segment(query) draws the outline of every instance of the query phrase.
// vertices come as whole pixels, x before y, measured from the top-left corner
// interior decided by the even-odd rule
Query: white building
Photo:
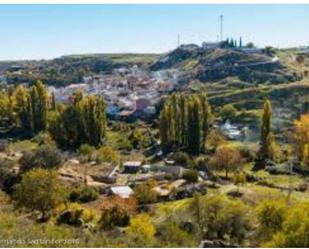
[[[135,193],[134,192],[129,186],[115,186],[110,188],[110,194],[120,196],[118,197],[124,198],[128,198]]]
[[[202,48],[205,49],[211,49],[220,48],[221,44],[221,42],[203,42],[202,44]]]

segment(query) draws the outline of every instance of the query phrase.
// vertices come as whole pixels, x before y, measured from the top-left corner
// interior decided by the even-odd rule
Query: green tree
[[[188,151],[192,154],[199,154],[201,147],[201,129],[199,107],[199,103],[194,96],[188,107]]]
[[[169,147],[169,122],[167,112],[168,111],[166,107],[164,107],[160,114],[160,121],[159,128],[161,144],[162,149],[165,154],[168,151]]]
[[[259,157],[262,159],[273,159],[274,157],[273,153],[272,148],[274,145],[274,137],[271,131],[272,121],[272,106],[270,100],[266,99],[264,103],[264,107],[262,116],[260,132],[260,144]]]
[[[209,104],[208,103],[206,93],[202,93],[199,97],[200,97],[201,111],[201,125],[202,133],[201,131],[202,141],[202,151],[205,152],[206,146],[206,140],[207,136],[208,136],[211,117],[211,109]]]
[[[38,167],[46,169],[53,169],[57,168],[61,166],[63,162],[63,158],[61,153],[56,147],[48,145],[43,145],[34,150],[26,152],[25,151],[22,157],[21,157],[19,161],[20,165],[20,171],[23,172],[28,171],[34,168],[38,168]]]
[[[30,92],[28,98],[28,113],[31,126],[33,132],[38,133],[36,132],[44,131],[47,127],[47,123],[48,101],[48,96],[47,91],[45,86],[42,82],[38,81],[37,83],[30,88]]]
[[[17,185],[16,189],[14,193],[14,198],[16,201],[17,206],[25,207],[31,210],[37,210],[41,212],[41,220],[44,221],[48,218],[48,212],[52,211],[54,208],[65,200],[65,190],[60,181],[59,177],[58,172],[41,169],[35,169],[30,171],[23,175],[21,183]]]
[[[29,115],[28,116],[27,101],[28,95],[25,88],[24,89],[23,85],[18,85],[14,93],[15,103],[15,107],[19,120],[20,124],[24,129],[28,129],[30,128]]]
[[[186,146],[187,138],[187,109],[186,98],[182,95],[180,95],[179,106],[180,115],[179,120],[180,128],[181,146]]]
[[[104,101],[102,97],[88,96],[87,96],[85,100],[83,102],[82,109],[82,113],[84,125],[85,132],[87,136],[87,140],[91,145],[98,146],[102,143],[105,136],[106,126],[106,121],[105,106]]]

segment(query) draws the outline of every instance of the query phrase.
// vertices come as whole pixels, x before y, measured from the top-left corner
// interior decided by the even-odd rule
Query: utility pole
[[[220,15],[220,40],[222,43],[223,39],[223,15]]]

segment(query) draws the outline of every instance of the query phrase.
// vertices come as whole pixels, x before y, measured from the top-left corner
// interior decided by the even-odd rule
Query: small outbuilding
[[[141,169],[142,163],[143,162],[137,161],[128,161],[123,164],[124,168],[124,173],[136,173]]]
[[[133,196],[134,191],[128,186],[114,186],[110,188],[110,194],[112,195],[116,195],[122,198],[129,198],[132,194]]]

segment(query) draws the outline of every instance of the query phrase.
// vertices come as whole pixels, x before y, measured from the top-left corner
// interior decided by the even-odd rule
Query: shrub
[[[82,186],[77,189],[73,190],[70,195],[69,199],[73,202],[79,201],[78,202],[84,203],[96,200],[97,199],[99,195],[97,191],[94,187],[86,186]]]
[[[294,248],[309,248],[308,230],[309,232],[309,202],[305,202],[297,205],[292,208],[288,211],[283,223],[282,224],[282,230],[278,232],[273,236],[272,240],[264,245],[262,246],[269,247]]]
[[[95,147],[92,146],[88,144],[84,144],[80,146],[79,151],[81,159],[81,160],[85,162],[89,162],[89,161],[93,160],[93,156],[95,151]]]
[[[57,218],[57,225],[66,224],[79,227],[86,223],[87,223],[91,222],[94,218],[94,216],[93,212],[89,209],[83,208],[78,205],[79,204],[74,203],[70,204],[68,208],[64,209]]]
[[[49,132],[41,132],[37,134],[33,139],[34,143],[35,141],[39,146],[46,145],[53,146],[55,145],[55,141],[52,138],[52,137]]]
[[[114,150],[112,147],[108,146],[102,146],[97,152],[97,160],[99,163],[104,162],[114,163],[118,163],[120,159],[120,155],[118,151]]]
[[[286,205],[284,202],[276,200],[270,200],[269,199],[262,201],[257,207],[257,214],[258,218],[261,228],[261,230],[265,232],[266,235],[270,235],[273,233],[282,229],[282,224],[284,220],[286,213]]]
[[[210,173],[209,166],[208,168],[208,163],[209,163],[207,158],[203,157],[198,157],[200,158],[197,158],[195,163],[197,170],[202,171],[206,171],[204,172]]]
[[[239,200],[231,200],[226,197],[221,195],[217,195],[205,196],[201,197],[196,195],[192,203],[192,208],[196,217],[200,230],[204,237],[208,238],[209,240],[222,239],[228,239],[233,242],[241,243],[245,238],[250,228],[250,219],[248,211],[248,207]]]
[[[157,201],[158,196],[155,190],[153,190],[153,188],[155,185],[155,183],[150,181],[146,182],[139,184],[134,188],[134,194],[139,204],[146,204],[153,203]]]
[[[7,160],[0,160],[0,188],[2,188],[5,192],[10,193],[12,193],[13,189],[13,186],[20,181],[20,178],[17,173],[15,173],[10,169],[13,167],[14,163],[13,161]]]
[[[117,196],[112,196],[107,198],[106,198],[102,204],[101,209],[102,210],[101,217],[99,223],[100,228],[104,230],[112,229],[113,227],[118,226],[127,226],[129,223],[130,217],[136,210],[136,201],[133,197],[125,199]]]
[[[192,162],[188,154],[184,152],[177,152],[172,155],[172,159],[176,162],[175,163],[185,167],[190,167],[192,166]]]
[[[197,182],[198,180],[198,172],[195,170],[185,170],[183,176],[183,178],[189,182],[194,183],[192,182]]]
[[[233,120],[235,119],[237,114],[237,110],[233,105],[229,104],[225,105],[221,110],[220,113],[221,117],[225,120]]]
[[[211,129],[211,130],[207,137],[206,142],[206,148],[209,150],[216,150],[217,147],[227,142],[224,136],[220,130],[221,129]]]
[[[136,148],[140,149],[141,148],[146,148],[152,145],[153,141],[151,132],[149,129],[143,128],[135,128],[132,132],[129,137],[129,139],[133,147]]]
[[[239,151],[240,155],[248,161],[251,162],[249,161],[253,161],[255,160],[257,156],[257,152],[256,148],[255,148],[252,146],[245,145],[243,146],[239,146]]]
[[[194,241],[192,237],[189,233],[181,229],[179,225],[174,221],[166,221],[160,228],[160,238],[163,242],[162,248],[163,247],[170,247],[168,248],[175,247],[194,247]]]
[[[150,216],[146,214],[140,214],[132,219],[129,226],[126,230],[126,233],[136,242],[138,246],[149,246],[154,239],[154,237],[156,230],[154,225],[152,224]]]
[[[30,169],[40,167],[46,169],[50,169],[57,168],[61,166],[63,162],[63,159],[61,153],[56,147],[44,145],[45,146],[41,146],[34,150],[26,152],[24,152],[22,157],[19,160],[21,173],[22,172],[24,172],[30,170]]]

